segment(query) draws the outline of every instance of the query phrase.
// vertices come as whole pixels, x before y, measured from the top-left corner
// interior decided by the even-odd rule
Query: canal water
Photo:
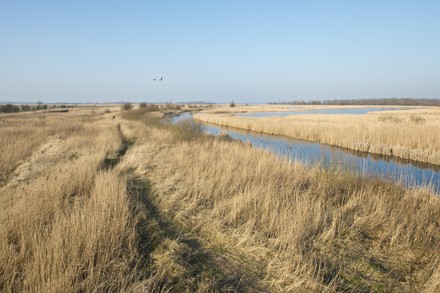
[[[440,194],[440,166],[420,163],[404,160],[389,156],[380,156],[366,153],[356,152],[349,150],[331,146],[279,136],[270,135],[210,124],[203,123],[206,132],[213,135],[217,135],[221,132],[226,133],[231,137],[239,140],[243,142],[250,142],[255,147],[263,148],[271,151],[280,156],[285,157],[292,161],[297,161],[309,166],[318,165],[329,168],[348,170],[364,176],[375,176],[394,181],[398,181],[407,186],[429,186],[435,193]],[[171,118],[173,123],[186,119],[193,119],[191,115],[187,113]]]
[[[366,108],[341,108],[319,109],[304,110],[302,111],[298,110],[298,111],[274,112],[263,112],[247,113],[237,114],[237,116],[248,117],[264,117],[279,116],[283,117],[284,116],[297,115],[320,114],[336,114],[355,115],[359,115],[366,114],[370,112],[390,111],[397,110],[409,110],[413,108],[391,107],[368,107]]]

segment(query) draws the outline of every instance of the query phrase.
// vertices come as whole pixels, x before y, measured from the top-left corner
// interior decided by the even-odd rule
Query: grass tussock
[[[187,141],[187,142],[199,140],[204,137],[204,128],[201,124],[196,122],[193,120],[187,119],[189,120],[183,120],[178,122],[170,128],[173,133],[175,138],[180,141]]]
[[[376,113],[365,115],[301,115],[282,117],[264,117],[260,118],[250,117],[242,117],[224,114],[218,114],[202,113],[194,116],[199,121],[270,134],[290,137],[298,139],[313,141],[358,151],[381,155],[388,155],[410,160],[433,164],[440,165],[440,137],[436,134],[440,132],[440,112],[436,109],[401,111],[397,113]]]

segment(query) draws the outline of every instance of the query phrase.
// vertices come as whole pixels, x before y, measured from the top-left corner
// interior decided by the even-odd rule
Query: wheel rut
[[[157,251],[163,249],[164,243],[171,242],[176,242],[178,249],[174,253],[173,261],[178,265],[185,268],[184,273],[173,280],[165,278],[159,286],[161,290],[171,287],[172,291],[184,289],[192,292],[197,291],[203,288],[210,292],[269,292],[270,290],[263,286],[258,278],[232,259],[224,255],[221,255],[205,247],[196,235],[183,231],[163,214],[154,199],[154,191],[149,181],[139,175],[131,178],[128,185],[130,194],[138,200],[144,210],[145,218],[138,225],[137,230],[139,237],[139,249],[148,265],[154,267],[154,263]],[[188,285],[188,280],[192,280],[189,284]]]

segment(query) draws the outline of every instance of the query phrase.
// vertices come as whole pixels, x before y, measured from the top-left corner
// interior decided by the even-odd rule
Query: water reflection
[[[271,151],[278,155],[285,157],[292,161],[298,161],[303,164],[311,166],[317,164],[326,168],[338,168],[351,171],[364,176],[377,176],[387,179],[401,182],[407,186],[430,186],[435,192],[440,193],[440,166],[420,163],[404,160],[389,156],[382,156],[358,152],[307,141],[298,140],[286,137],[276,136],[209,124],[203,123],[207,133],[217,135],[221,132],[227,133],[230,137],[245,142],[249,142],[256,147],[260,147]],[[185,114],[171,118],[174,123],[183,119],[192,119],[191,114]]]

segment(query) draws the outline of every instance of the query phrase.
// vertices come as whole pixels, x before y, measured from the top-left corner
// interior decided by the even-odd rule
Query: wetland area
[[[24,291],[43,292],[57,290],[72,292],[100,291],[104,286],[109,291],[186,292],[360,291],[417,291],[420,287],[434,293],[438,285],[439,264],[440,203],[438,193],[438,168],[422,160],[436,160],[436,136],[416,136],[428,130],[435,133],[439,126],[437,108],[402,109],[353,114],[327,113],[258,117],[242,117],[243,112],[290,112],[289,107],[222,106],[132,105],[70,108],[69,111],[34,111],[0,115],[0,135],[8,141],[0,145],[0,224],[0,289],[7,292]],[[325,143],[327,132],[334,138],[343,133],[347,143],[354,138],[370,140],[372,151],[377,143],[391,143],[379,151],[397,152],[396,141],[413,150],[401,154],[415,155],[420,161],[364,152]],[[299,140],[288,135],[305,136]]]
[[[283,136],[271,135],[208,123],[203,123],[206,132],[213,135],[226,134],[232,138],[270,151],[278,155],[285,157],[294,162],[299,162],[308,166],[317,165],[327,168],[334,168],[353,172],[365,176],[374,176],[399,182],[407,186],[426,186],[433,189],[436,193],[440,193],[440,166],[391,156],[372,154],[366,152],[356,151],[309,141],[295,139]],[[277,112],[254,112],[235,115],[243,117],[264,117],[319,114],[342,115],[360,115],[374,112],[400,110],[405,109],[400,107],[367,107],[363,108],[341,108]],[[173,123],[187,119],[193,119],[192,114],[186,113],[172,118]]]

